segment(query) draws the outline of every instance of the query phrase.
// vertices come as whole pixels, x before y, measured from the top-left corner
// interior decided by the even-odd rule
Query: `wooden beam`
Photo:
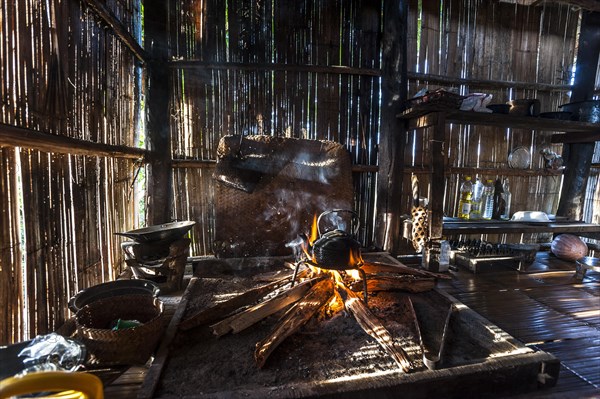
[[[149,159],[150,168],[148,170],[148,194],[147,221],[149,225],[161,224],[170,221],[173,207],[171,156],[170,111],[169,107],[171,74],[168,68],[169,49],[168,32],[168,2],[161,0],[147,0],[144,5],[145,37],[145,42],[149,56],[148,66],[147,115],[147,142],[153,156]]]
[[[177,333],[179,324],[183,317],[192,292],[194,287],[197,282],[198,278],[192,277],[171,319],[159,346],[155,358],[147,372],[146,376],[137,394],[137,399],[149,399],[153,398],[163,369],[168,359],[169,349]]]
[[[552,143],[592,143],[600,140],[600,126],[598,133],[581,133],[575,134],[571,133],[557,134],[552,135],[551,140]]]
[[[596,0],[536,0],[533,5],[541,5],[545,3],[551,4],[553,3],[564,4],[576,7],[580,7],[589,11],[593,11],[600,12],[600,1]]]
[[[210,169],[214,169],[216,165],[217,160],[210,160],[188,159],[171,159],[171,166],[174,168],[189,168]]]
[[[380,151],[379,171],[377,179],[378,184],[377,201],[376,229],[374,245],[396,255],[401,245],[401,225],[400,216],[402,207],[399,198],[401,198],[404,160],[404,150],[403,145],[406,134],[406,128],[404,122],[395,116],[402,111],[407,99],[407,23],[408,5],[407,0],[392,0],[384,2],[382,52],[382,99],[380,141],[379,147]]]
[[[113,32],[134,55],[141,63],[146,63],[147,56],[145,52],[135,39],[131,35],[123,25],[104,4],[101,3],[97,0],[83,0],[104,22],[110,26]]]
[[[491,80],[476,79],[452,77],[439,75],[420,73],[410,71],[412,72],[408,72],[408,79],[422,81],[442,85],[450,85],[455,86],[462,85],[466,85],[474,87],[493,88],[507,88],[522,89],[544,91],[559,91],[564,92],[572,90],[574,86],[568,85],[562,85],[528,82],[522,82]]]
[[[562,186],[557,215],[565,216],[572,220],[581,220],[582,216],[586,190],[595,146],[594,142],[576,143],[563,145],[563,158],[565,162],[564,184]],[[576,69],[574,79],[574,87],[571,98],[571,102],[591,100],[594,90],[594,85],[600,53],[600,12],[583,13],[580,30]]]
[[[329,65],[325,66],[319,65],[297,65],[270,63],[241,63],[231,62],[217,63],[205,62],[198,60],[173,60],[169,62],[169,68],[184,69],[202,69],[225,70],[237,70],[254,71],[258,70],[271,71],[308,72],[317,73],[342,74],[368,76],[372,76],[376,77],[381,76],[381,70],[370,68],[357,68],[335,65]]]
[[[487,168],[465,167],[446,167],[444,173],[446,176],[454,174],[471,175],[479,174],[485,176],[560,176],[563,172],[560,170],[555,170],[547,168],[524,169],[502,168]],[[409,174],[413,173],[419,175],[432,173],[431,167],[422,167],[406,166],[404,172],[405,174]]]
[[[442,237],[443,204],[444,200],[445,180],[444,174],[446,154],[447,148],[445,148],[445,121],[443,113],[439,113],[437,122],[435,127],[431,144],[431,160],[432,168],[431,183],[429,186],[429,198],[431,199],[428,211],[429,215],[429,239],[434,240],[443,238]]]
[[[187,159],[172,159],[171,164],[172,168],[192,168],[207,169],[211,169],[215,168],[217,160],[209,160]],[[378,172],[379,168],[377,165],[354,164],[352,167],[352,173],[374,173]]]
[[[146,160],[149,156],[149,152],[144,149],[124,146],[120,146],[104,144],[36,131],[29,129],[8,125],[0,124],[0,146],[7,146],[28,148],[44,152],[91,156],[99,156],[134,159],[142,159]]]

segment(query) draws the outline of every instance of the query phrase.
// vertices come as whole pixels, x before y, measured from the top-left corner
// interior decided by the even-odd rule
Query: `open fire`
[[[319,227],[322,217],[333,212],[349,212],[355,217],[352,211],[335,210],[323,213],[319,218],[314,218],[311,231],[293,244],[297,247],[295,264],[286,264],[295,270],[292,275],[249,290],[228,300],[216,304],[193,314],[180,323],[179,328],[185,331],[200,325],[209,325],[213,333],[219,337],[231,333],[235,334],[278,312],[283,313],[266,336],[256,344],[254,355],[256,365],[261,369],[266,363],[268,358],[279,345],[314,317],[321,319],[331,318],[341,310],[353,315],[360,327],[379,344],[403,372],[409,372],[415,368],[406,352],[377,316],[367,306],[368,292],[391,291],[402,290],[415,293],[432,289],[436,278],[446,276],[401,266],[364,261],[358,241],[340,225],[322,234]],[[356,294],[355,289],[362,290],[363,300]],[[410,310],[415,321],[414,311],[410,302]]]
[[[319,269],[326,273],[331,273],[337,284],[343,284],[341,271],[350,271],[349,276],[355,279],[358,272],[363,281],[363,299],[366,304],[368,300],[367,281],[365,272],[361,268],[364,264],[360,249],[360,244],[355,236],[359,228],[359,218],[353,211],[343,210],[324,211],[319,217],[314,217],[310,236],[304,235],[301,239],[301,247],[300,258],[296,260],[294,275],[291,282],[293,287],[300,266],[305,265],[313,269]],[[334,229],[322,234],[320,230],[321,219],[328,214],[335,213],[339,214],[344,212],[351,213],[355,226],[354,236],[347,232],[338,226]]]

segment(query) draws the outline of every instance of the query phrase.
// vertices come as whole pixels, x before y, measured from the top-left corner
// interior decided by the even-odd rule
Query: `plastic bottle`
[[[479,178],[477,177],[473,186],[472,205],[470,213],[470,219],[476,220],[481,219],[481,198],[483,190],[483,185]]]
[[[471,177],[467,176],[461,186],[460,191],[460,197],[457,214],[459,218],[468,220],[470,218],[470,214],[472,205],[472,195],[473,185],[471,181]]]
[[[494,205],[494,189],[493,180],[488,179],[484,185],[481,201],[482,219],[489,220],[492,218],[493,211]]]
[[[503,192],[500,197],[504,200],[504,209],[502,213],[501,214],[501,218],[502,220],[506,220],[510,219],[511,215],[510,209],[511,203],[511,194],[509,190],[509,184],[508,179],[505,179],[503,183]]]
[[[446,271],[449,269],[450,257],[451,246],[447,240],[443,240],[440,244],[439,270],[441,272]]]

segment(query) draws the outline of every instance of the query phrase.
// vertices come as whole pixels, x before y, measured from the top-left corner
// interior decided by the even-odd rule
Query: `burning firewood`
[[[290,308],[265,339],[257,343],[255,353],[255,361],[258,367],[262,368],[270,355],[286,338],[290,336],[311,319],[316,312],[330,299],[333,294],[333,281],[330,279],[325,279],[314,285],[304,297],[291,308]]]
[[[365,262],[361,268],[363,270],[368,274],[382,273],[388,273],[407,274],[424,277],[430,277],[442,279],[452,279],[452,277],[446,274],[440,273],[436,273],[424,270],[417,269],[406,266],[405,265],[397,264],[392,265],[383,263],[375,262]]]
[[[413,293],[417,293],[429,291],[435,287],[435,279],[418,277],[411,275],[389,275],[381,273],[383,274],[368,275],[367,280],[367,288],[369,292],[388,291],[394,291],[398,290]],[[362,289],[362,283],[357,282],[350,285],[353,290],[358,290]]]
[[[229,300],[219,303],[207,309],[204,309],[194,314],[180,323],[179,328],[183,330],[188,330],[195,327],[211,323],[245,306],[251,305],[266,295],[291,282],[291,276],[276,281],[250,290],[240,295],[234,297]],[[301,277],[304,277],[308,272],[303,270]]]
[[[379,345],[389,354],[400,368],[405,372],[411,371],[414,367],[410,361],[406,352],[395,344],[392,336],[382,323],[358,297],[355,293],[342,284],[337,284],[336,289],[344,301],[346,308],[352,313],[359,324],[364,331],[376,340]]]
[[[305,281],[298,285],[282,292],[276,296],[250,308],[229,317],[211,326],[213,334],[219,337],[224,335],[230,332],[237,333],[247,328],[261,320],[277,312],[291,304],[300,300],[315,283],[322,278],[321,277]]]

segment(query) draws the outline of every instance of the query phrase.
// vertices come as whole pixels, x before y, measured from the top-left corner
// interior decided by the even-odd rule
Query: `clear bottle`
[[[488,179],[484,185],[483,191],[481,199],[481,203],[482,219],[489,220],[492,218],[493,211],[494,207],[494,189],[493,180]]]
[[[447,240],[443,240],[440,244],[439,270],[441,272],[446,271],[449,269],[451,248],[450,244]]]
[[[483,185],[480,179],[477,177],[473,186],[472,204],[470,214],[470,219],[475,220],[481,219],[481,198],[483,190]]]
[[[501,195],[501,197],[503,201],[504,208],[500,216],[502,220],[509,220],[511,216],[510,208],[511,204],[511,194],[509,190],[509,184],[508,179],[505,179],[503,183],[503,192]]]
[[[470,217],[470,215],[472,204],[473,185],[470,176],[466,176],[465,181],[461,184],[460,193],[460,197],[457,214],[459,218],[468,220]]]

